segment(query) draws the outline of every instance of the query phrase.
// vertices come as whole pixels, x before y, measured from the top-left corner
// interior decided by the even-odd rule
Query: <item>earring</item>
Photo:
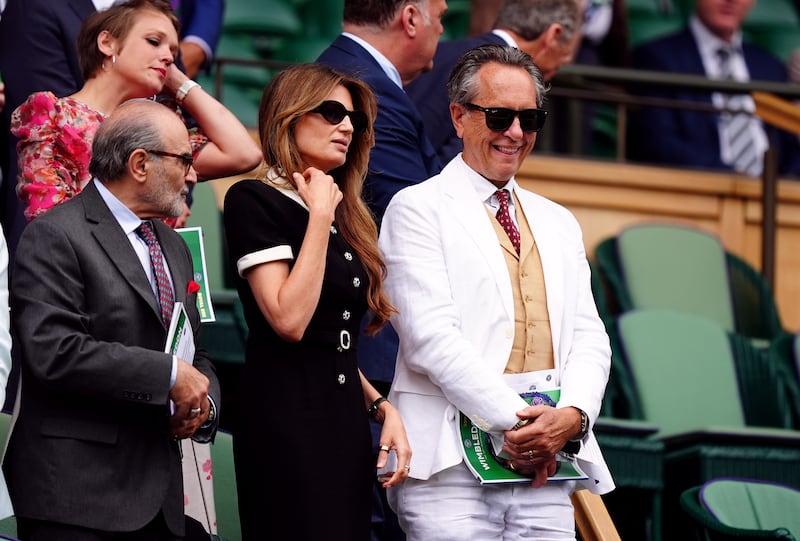
[[[116,63],[116,56],[114,55],[112,55],[112,65]]]

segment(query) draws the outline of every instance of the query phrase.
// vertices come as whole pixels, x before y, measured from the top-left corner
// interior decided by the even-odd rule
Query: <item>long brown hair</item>
[[[368,304],[374,315],[366,330],[368,334],[374,334],[384,326],[396,309],[389,303],[382,286],[386,268],[377,245],[377,226],[361,195],[363,182],[367,171],[370,150],[374,145],[373,121],[377,111],[376,99],[367,84],[327,67],[316,64],[300,64],[286,69],[276,75],[264,91],[260,102],[258,125],[263,154],[267,165],[286,173],[288,182],[292,182],[289,172],[305,170],[294,136],[297,121],[322,103],[337,86],[346,87],[352,98],[355,109],[367,113],[368,125],[363,133],[354,135],[344,164],[328,172],[335,180],[344,197],[335,212],[337,228],[359,256],[369,278]]]

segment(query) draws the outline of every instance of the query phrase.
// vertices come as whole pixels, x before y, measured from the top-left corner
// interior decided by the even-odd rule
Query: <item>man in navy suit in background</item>
[[[518,48],[530,55],[542,73],[545,81],[551,80],[561,65],[572,61],[580,42],[583,12],[581,0],[505,0],[500,8],[492,31],[470,38],[442,42],[437,49],[432,70],[422,75],[407,87],[407,91],[423,118],[428,136],[443,163],[447,163],[464,149],[462,139],[458,137],[452,123],[446,85],[453,67],[465,52],[475,47],[486,44],[506,45]]]
[[[345,0],[343,14],[343,32],[320,56],[316,61],[364,80],[377,96],[378,112],[374,123],[375,145],[371,152],[367,177],[364,184],[363,195],[379,227],[384,212],[393,195],[404,187],[418,183],[439,172],[441,163],[426,135],[422,119],[403,88],[422,73],[431,69],[433,56],[443,29],[441,20],[447,8],[445,0]],[[361,336],[359,344],[359,365],[365,376],[383,395],[387,394],[393,377],[398,343],[397,335],[388,325],[375,337]],[[385,503],[385,491],[379,488],[383,505],[376,505],[373,518],[373,538],[386,540],[404,538],[391,511]],[[377,452],[379,430],[373,430],[375,452]]]
[[[685,29],[642,45],[634,53],[634,67],[641,69],[700,75],[715,79],[728,78],[739,81],[788,81],[785,66],[772,54],[742,40],[742,23],[756,0],[696,0],[695,12]],[[633,117],[629,140],[631,157],[646,162],[677,166],[735,171],[736,139],[725,133],[723,116],[719,114],[675,109],[647,107]],[[778,169],[781,175],[800,176],[800,148],[796,136],[776,130],[774,141],[779,156]],[[710,104],[721,109],[729,98],[722,94],[675,87],[648,91],[650,96]],[[763,124],[756,118],[752,118],[747,129],[748,146],[752,145],[758,160],[754,167],[743,173],[758,177],[763,169],[762,156],[768,145],[768,134]],[[754,110],[752,98],[745,94],[740,101],[748,111]],[[725,55],[727,63],[724,68],[720,55]]]

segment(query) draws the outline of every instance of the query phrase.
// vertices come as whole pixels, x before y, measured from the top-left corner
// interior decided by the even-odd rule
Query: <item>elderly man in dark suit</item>
[[[29,224],[20,239],[11,288],[11,306],[22,359],[22,388],[19,415],[10,440],[4,466],[21,536],[27,540],[176,540],[185,534],[179,439],[192,437],[197,441],[209,441],[215,432],[219,387],[210,359],[198,348],[191,359],[164,353],[172,305],[183,302],[197,343],[199,326],[191,256],[180,236],[158,219],[180,215],[189,186],[196,181],[186,129],[172,110],[149,100],[137,100],[121,105],[99,128],[94,143],[90,170],[95,177],[79,195]]]

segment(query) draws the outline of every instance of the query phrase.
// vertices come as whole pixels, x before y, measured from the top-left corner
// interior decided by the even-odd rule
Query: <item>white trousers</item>
[[[570,497],[577,484],[573,481],[552,482],[540,488],[532,488],[526,483],[481,485],[465,465],[461,463],[436,474],[426,481],[409,478],[402,484],[388,490],[387,495],[391,507],[397,513],[400,525],[406,534],[408,541],[510,541],[515,540],[558,541],[575,541],[574,512]]]

